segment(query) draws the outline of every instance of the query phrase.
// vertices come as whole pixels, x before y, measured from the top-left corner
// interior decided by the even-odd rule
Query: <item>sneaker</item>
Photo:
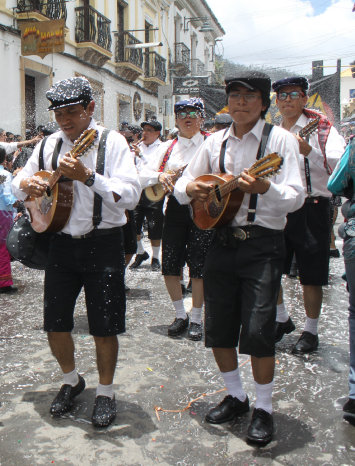
[[[116,416],[116,404],[115,397],[111,399],[110,397],[99,395],[95,399],[94,407],[92,417],[92,424],[96,427],[106,427],[112,423]]]
[[[175,318],[175,319],[172,324],[168,327],[168,335],[171,336],[176,336],[181,334],[188,327],[189,323],[189,319],[188,315],[185,319],[179,318]]]
[[[248,429],[247,435],[247,439],[249,442],[261,445],[265,445],[272,440],[273,432],[273,418],[271,414],[267,412],[260,408],[253,410],[251,422]]]
[[[85,388],[85,381],[83,377],[79,375],[79,380],[78,385],[74,386],[67,384],[62,385],[59,392],[54,399],[50,407],[50,413],[54,416],[59,416],[71,410],[73,406],[73,399],[81,393]]]
[[[249,411],[249,400],[247,396],[244,402],[240,401],[238,398],[228,395],[215,407],[211,409],[205,417],[206,422],[213,424],[219,424],[227,422],[232,420],[236,417],[241,415]]]
[[[355,426],[355,399],[351,398],[350,397],[343,407],[344,414],[343,416],[344,420],[345,420],[350,423],[350,424]]]
[[[287,321],[285,322],[277,322],[276,320],[275,329],[275,343],[280,341],[283,337],[284,334],[288,334],[294,331],[295,330],[295,326],[290,317],[289,317]]]
[[[151,270],[154,271],[159,271],[161,267],[159,260],[155,258],[152,258],[151,265]]]
[[[292,352],[294,354],[302,354],[309,353],[315,351],[318,347],[319,341],[318,336],[306,331],[304,331],[301,335],[295,346],[293,347]]]
[[[136,257],[133,263],[131,264],[129,268],[131,269],[135,269],[139,267],[142,263],[144,261],[148,259],[149,257],[149,255],[146,251],[142,254],[136,254]]]
[[[191,340],[196,341],[200,341],[202,338],[202,325],[201,323],[191,322],[189,326],[188,333],[188,338]]]

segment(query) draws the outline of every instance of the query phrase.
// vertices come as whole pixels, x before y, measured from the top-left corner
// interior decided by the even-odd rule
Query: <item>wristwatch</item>
[[[95,181],[95,171],[92,171],[92,172],[89,177],[88,177],[84,183],[85,185],[89,187],[93,185]]]

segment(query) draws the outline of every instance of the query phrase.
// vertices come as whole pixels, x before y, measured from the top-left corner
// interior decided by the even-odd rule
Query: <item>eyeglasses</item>
[[[195,119],[197,118],[201,115],[200,112],[196,111],[182,112],[182,111],[177,113],[177,118],[181,119],[185,119],[188,115],[191,119]]]
[[[289,95],[291,99],[292,100],[296,100],[304,96],[304,93],[303,93],[299,91],[292,91],[290,92],[281,92],[277,94],[278,100],[283,101],[285,101],[286,100]]]
[[[242,97],[246,102],[255,102],[259,97],[260,99],[260,95],[256,94],[248,94],[234,93],[230,93],[228,97],[238,102],[241,101]]]

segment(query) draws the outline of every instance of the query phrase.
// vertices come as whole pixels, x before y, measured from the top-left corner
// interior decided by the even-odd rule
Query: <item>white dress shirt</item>
[[[304,202],[304,191],[301,178],[298,160],[298,143],[292,135],[280,127],[273,127],[268,139],[264,156],[275,151],[284,158],[280,172],[270,178],[271,183],[267,193],[258,196],[255,219],[254,224],[268,228],[281,230],[285,227],[287,214],[300,208]],[[226,132],[222,130],[208,137],[175,185],[174,195],[181,204],[188,204],[192,200],[186,193],[186,185],[200,175],[212,173],[220,173],[219,163],[221,146],[224,139],[228,139],[225,155],[225,172],[237,176],[246,168],[251,167],[256,160],[258,149],[260,143],[265,120],[259,119],[255,126],[240,139],[235,134],[233,124]],[[248,224],[247,217],[250,194],[245,194],[241,205],[231,224],[233,226],[244,226]]]
[[[309,136],[308,144],[313,148],[307,157],[309,164],[311,185],[312,191],[311,196],[315,196],[331,197],[331,193],[328,191],[327,186],[329,175],[324,165],[324,158],[318,140],[318,132],[316,131]],[[344,152],[345,148],[345,141],[342,137],[332,125],[328,136],[325,148],[327,162],[332,171]],[[308,118],[302,113],[294,126],[289,129],[291,133],[297,133],[309,123],[312,119]],[[304,165],[304,157],[301,153],[299,156],[303,186],[307,195],[307,186]]]
[[[141,189],[135,165],[125,138],[115,131],[110,131],[106,141],[105,160],[105,167],[103,175],[96,173],[94,183],[90,188],[80,181],[74,180],[74,201],[69,220],[62,231],[73,236],[86,234],[93,229],[93,207],[94,193],[96,192],[103,198],[102,207],[102,221],[97,228],[111,228],[124,225],[126,221],[125,209],[133,210],[140,199]],[[46,141],[43,154],[45,170],[52,171],[52,154],[58,139],[62,138],[63,142],[58,159],[59,160],[73,148],[73,144],[61,130],[49,136]],[[28,196],[20,188],[21,180],[30,176],[39,171],[39,151],[41,143],[38,143],[25,166],[13,180],[14,195],[22,201]],[[80,157],[85,166],[92,170],[96,169],[98,142],[105,128],[96,124],[92,119],[89,128],[98,129],[99,135],[95,144],[87,152]],[[122,197],[115,203],[113,192]]]
[[[16,142],[9,143],[7,142],[0,142],[0,147],[4,148],[6,152],[6,155],[10,154],[16,151],[18,147],[18,143]]]
[[[169,170],[177,170],[188,164],[192,159],[201,145],[204,141],[205,137],[202,133],[198,132],[190,139],[179,136],[177,141],[174,145],[172,152],[165,166],[164,171],[165,172]],[[140,173],[140,181],[143,188],[154,185],[158,183],[158,178],[160,174],[159,169],[161,164],[168,149],[174,141],[169,140],[161,145],[158,150],[154,162],[148,167],[147,165]]]
[[[138,146],[139,147],[141,156],[136,158],[136,166],[139,173],[145,166],[149,166],[153,163],[154,164],[155,157],[157,156],[157,152],[159,147],[163,144],[161,140],[158,137],[152,144],[148,145],[147,145],[143,142],[139,143]]]

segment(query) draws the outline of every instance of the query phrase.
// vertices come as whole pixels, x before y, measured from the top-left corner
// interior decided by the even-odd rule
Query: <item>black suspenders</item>
[[[271,124],[265,123],[262,134],[261,139],[256,158],[258,161],[264,154],[267,142],[271,131],[273,127]],[[257,194],[251,194],[249,203],[247,221],[250,223],[254,222],[256,213],[256,209],[258,196]],[[221,173],[225,173],[225,155],[228,138],[223,141],[221,146],[219,164],[220,169]],[[229,128],[226,128],[224,135],[225,135]]]
[[[105,162],[105,154],[106,142],[109,130],[105,129],[102,134],[99,143],[96,166],[96,172],[102,175],[104,174]],[[93,218],[93,224],[95,229],[101,223],[102,219],[102,197],[95,192],[94,195]],[[59,139],[56,144],[53,152],[52,159],[52,169],[56,171],[58,158],[63,143],[63,139]],[[45,144],[48,136],[42,140],[39,153],[39,170],[44,170],[44,162],[43,153]],[[62,177],[59,181],[67,181],[68,179]]]

